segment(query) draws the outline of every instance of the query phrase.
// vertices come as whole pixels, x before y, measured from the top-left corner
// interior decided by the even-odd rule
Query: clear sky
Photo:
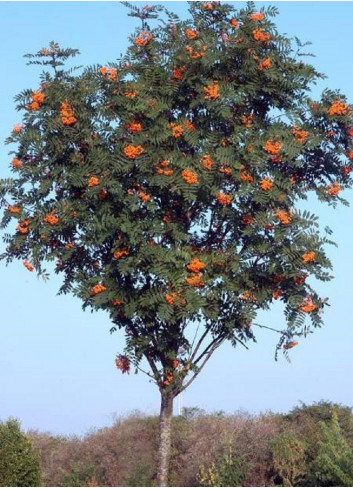
[[[56,296],[60,280],[55,274],[47,284],[40,281],[19,262],[6,267],[0,262],[1,285],[0,302],[0,420],[14,415],[20,419],[24,427],[60,433],[82,433],[92,428],[110,424],[113,418],[137,409],[150,414],[159,411],[159,393],[143,374],[124,376],[114,367],[115,354],[123,349],[123,336],[119,334],[109,335],[109,318],[104,314],[82,312],[79,300],[68,296]],[[209,411],[222,410],[231,413],[241,409],[256,412],[268,410],[285,412],[301,401],[309,403],[324,399],[353,406],[352,376],[353,366],[352,278],[353,274],[353,208],[340,207],[336,210],[310,202],[308,208],[319,214],[322,228],[327,225],[334,231],[333,238],[340,247],[327,249],[334,266],[335,280],[318,286],[321,296],[330,298],[331,307],[327,309],[324,318],[325,326],[300,343],[291,353],[292,363],[288,364],[280,354],[278,363],[274,361],[274,352],[278,337],[274,333],[258,331],[258,344],[250,345],[250,351],[223,346],[213,357],[204,371],[183,396],[183,406],[197,406]],[[9,149],[3,142],[20,118],[14,108],[13,97],[24,88],[37,89],[39,69],[26,66],[23,54],[37,51],[55,39],[61,46],[81,49],[78,64],[104,64],[117,58],[126,48],[128,36],[136,25],[136,20],[127,17],[127,10],[117,2],[0,2],[1,115],[0,136],[0,177],[9,176]],[[323,87],[340,88],[353,103],[352,31],[353,2],[256,2],[257,6],[276,4],[280,11],[277,22],[280,31],[313,43],[309,50],[317,56],[308,60],[329,77],[313,91],[318,96]],[[280,306],[258,317],[260,323],[281,329],[284,325]],[[183,17],[187,10],[187,2],[168,2],[168,8]],[[343,196],[352,203],[353,193],[346,191]],[[241,7],[245,2],[233,2]]]

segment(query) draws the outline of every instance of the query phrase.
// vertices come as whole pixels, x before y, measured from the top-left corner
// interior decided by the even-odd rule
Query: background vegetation
[[[322,401],[312,405],[300,405],[287,414],[266,413],[257,415],[241,412],[231,415],[221,412],[208,414],[197,408],[184,409],[183,415],[173,417],[171,473],[170,486],[236,487],[241,486],[353,486],[353,415],[350,407]],[[39,454],[42,471],[42,485],[48,487],[113,486],[155,486],[158,440],[158,417],[134,413],[127,417],[117,419],[112,427],[94,430],[82,437],[73,436],[67,437],[32,431],[27,434],[33,445],[33,461]],[[8,485],[8,471],[0,461],[0,486]],[[38,480],[34,478],[21,486],[38,485]],[[1,424],[0,429],[2,433],[6,424]]]

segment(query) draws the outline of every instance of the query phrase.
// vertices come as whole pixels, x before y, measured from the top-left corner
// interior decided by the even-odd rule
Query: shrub
[[[270,443],[270,449],[272,457],[272,461],[270,469],[270,476],[276,485],[287,486],[295,486],[299,479],[306,475],[305,452],[305,444],[300,440],[296,434],[292,433],[281,433],[274,438]]]
[[[334,413],[330,423],[325,423],[321,421],[319,424],[319,429],[321,439],[318,445],[318,454],[309,467],[309,471],[306,483],[309,485],[329,487],[335,486],[344,487],[353,487],[353,450],[349,445],[345,438],[342,430],[339,425],[337,415]]]
[[[200,467],[199,481],[202,487],[241,487],[248,474],[250,465],[242,456],[235,455],[230,447],[227,453],[224,454],[218,463],[214,463],[207,469],[203,466]]]
[[[28,436],[21,431],[20,425],[19,421],[10,418],[7,422],[0,423],[0,487],[32,487],[39,486],[41,481],[41,472],[39,456],[33,452],[32,443]]]

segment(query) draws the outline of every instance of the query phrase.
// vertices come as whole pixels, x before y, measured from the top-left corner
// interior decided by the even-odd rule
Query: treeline
[[[185,409],[184,414],[173,418],[173,439],[171,469],[171,486],[235,487],[240,486],[353,486],[353,417],[351,408],[322,401],[312,405],[303,404],[287,414],[266,413],[255,416],[245,412],[229,415],[222,412],[207,414],[197,408]],[[112,487],[155,486],[157,449],[158,445],[158,417],[133,414],[127,417],[118,419],[112,427],[96,430],[81,438],[56,436],[32,430],[26,434],[19,431],[19,424],[12,420],[0,424],[0,485],[35,486],[40,478],[42,486],[75,486],[105,486]],[[24,463],[24,446],[29,463]],[[17,474],[12,476],[9,467]],[[16,445],[21,454],[16,453]]]

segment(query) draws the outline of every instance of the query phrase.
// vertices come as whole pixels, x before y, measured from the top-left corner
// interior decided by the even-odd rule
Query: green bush
[[[7,422],[0,423],[0,487],[32,487],[39,486],[41,482],[41,472],[39,456],[33,452],[31,441],[21,430],[19,421],[10,418]]]
[[[232,449],[229,449],[229,452],[224,454],[223,455],[218,463],[214,463],[210,467],[206,468],[203,466],[200,467],[199,482],[202,487],[240,487],[248,475],[250,467],[249,463],[241,456],[234,455]]]
[[[309,471],[306,483],[311,486],[328,487],[336,486],[341,487],[353,487],[353,450],[349,445],[339,424],[337,416],[335,412],[330,423],[326,423],[322,421],[319,423],[320,441],[318,445],[318,453],[316,457],[309,466]]]
[[[293,423],[302,429],[302,431],[306,438],[311,435],[315,438],[319,434],[317,427],[320,421],[327,423],[331,423],[333,415],[337,416],[338,422],[343,435],[349,444],[353,447],[353,416],[351,407],[345,406],[327,401],[322,400],[318,402],[308,405],[304,403],[294,408],[290,412],[285,418],[291,423]]]
[[[83,487],[88,486],[90,482],[94,477],[94,466],[90,463],[81,462],[79,463],[73,463],[71,466],[71,471],[64,478],[64,487]]]
[[[288,487],[294,486],[298,481],[301,478],[306,475],[305,454],[305,444],[300,440],[296,434],[292,433],[281,433],[274,438],[270,443],[271,461],[270,476],[276,485]]]

